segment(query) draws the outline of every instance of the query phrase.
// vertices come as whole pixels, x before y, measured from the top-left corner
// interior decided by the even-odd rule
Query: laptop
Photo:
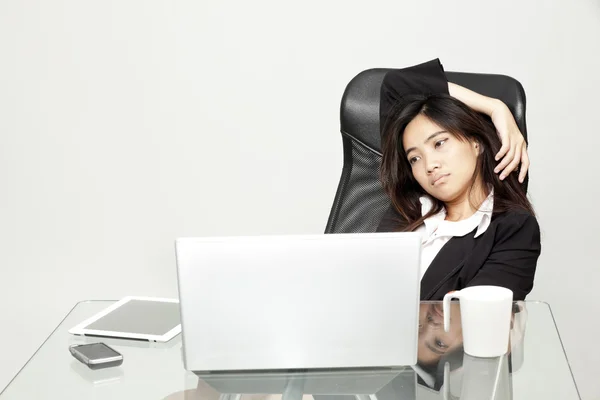
[[[184,360],[185,368],[192,372],[387,367],[417,364],[418,314],[420,282],[419,270],[421,238],[418,233],[373,233],[185,238],[176,239],[176,252]]]

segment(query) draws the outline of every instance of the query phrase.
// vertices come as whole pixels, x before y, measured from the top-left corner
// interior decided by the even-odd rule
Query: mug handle
[[[445,332],[449,332],[450,328],[450,311],[451,309],[450,304],[452,299],[460,299],[461,295],[460,291],[454,291],[446,294],[443,299],[443,304],[444,324],[444,328]]]

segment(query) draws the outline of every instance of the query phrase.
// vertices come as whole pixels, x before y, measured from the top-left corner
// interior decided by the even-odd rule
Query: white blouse
[[[422,278],[430,264],[444,245],[454,236],[464,236],[472,231],[476,228],[475,238],[484,233],[490,224],[493,210],[493,188],[489,195],[484,201],[478,210],[470,217],[466,219],[458,221],[449,221],[445,220],[446,214],[445,208],[438,213],[426,219],[422,225],[414,231],[422,234],[422,247],[420,273]],[[423,195],[420,199],[422,216],[430,211],[433,205],[431,198]]]

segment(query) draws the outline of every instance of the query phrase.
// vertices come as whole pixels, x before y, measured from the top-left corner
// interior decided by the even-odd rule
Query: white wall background
[[[79,300],[117,298],[130,294],[176,296],[173,238],[186,235],[289,233],[322,233],[340,175],[342,158],[338,114],[340,98],[347,82],[361,70],[373,67],[404,67],[440,56],[447,70],[501,73],[517,77],[526,88],[532,163],[530,190],[543,231],[543,249],[535,291],[530,297],[550,302],[584,400],[600,398],[597,361],[600,356],[600,301],[595,290],[600,277],[597,248],[600,124],[598,95],[600,88],[600,5],[597,0],[479,1],[306,1],[290,3],[273,0],[117,0],[0,0],[0,349],[0,388],[4,387],[71,307]]]

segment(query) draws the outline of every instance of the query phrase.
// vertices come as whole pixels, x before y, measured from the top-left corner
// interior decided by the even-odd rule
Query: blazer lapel
[[[429,300],[441,286],[453,275],[462,268],[466,259],[472,250],[474,245],[474,231],[464,236],[451,238],[440,250],[429,266],[421,280],[421,300]]]

